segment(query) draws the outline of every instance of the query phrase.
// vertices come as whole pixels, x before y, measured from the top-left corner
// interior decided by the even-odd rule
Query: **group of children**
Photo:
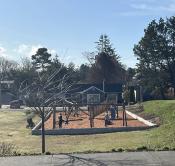
[[[116,119],[116,114],[118,119],[118,109],[113,105],[111,105],[109,109],[106,111],[104,119],[105,123],[105,127],[107,127],[107,126],[112,124],[112,121],[110,121]],[[58,118],[58,122],[59,128],[62,128],[62,125],[64,121],[62,115],[62,113],[60,113]]]
[[[118,117],[118,109],[113,105],[109,106],[111,107],[105,112],[104,122],[105,120],[105,127],[107,127],[107,125],[111,125],[112,123],[112,121],[110,121],[116,119],[116,113],[117,115],[117,119]]]

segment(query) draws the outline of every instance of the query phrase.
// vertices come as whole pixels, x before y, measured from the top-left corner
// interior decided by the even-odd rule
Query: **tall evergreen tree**
[[[144,31],[145,33],[144,35],[137,45],[134,46],[134,53],[137,58],[139,61],[138,65],[137,63],[138,68],[138,72],[140,77],[140,80],[144,86],[154,91],[157,89],[159,90],[162,97],[163,98],[165,98],[164,93],[166,89],[170,86],[174,87],[175,89],[175,17],[170,17],[172,18],[168,18],[165,20],[161,18],[157,23],[154,19]]]
[[[97,44],[97,53],[94,58],[94,63],[90,64],[92,65],[90,70],[89,77],[89,82],[100,83],[101,83],[104,81],[107,83],[114,83],[123,81],[125,76],[125,71],[121,64],[119,60],[119,56],[116,53],[115,49],[111,47],[113,46],[112,45],[107,35],[101,35],[98,42],[96,42]]]
[[[49,65],[50,67],[51,61],[51,55],[52,54],[48,53],[48,49],[46,48],[39,48],[36,53],[37,54],[32,55],[33,64],[36,68],[37,69],[41,70],[42,71],[48,70],[47,69]]]
[[[99,41],[95,42],[97,44],[96,48],[97,50],[97,54],[102,53],[102,52],[108,54],[110,56],[114,56],[118,61],[120,57],[116,54],[115,48],[113,48],[109,38],[105,33],[104,35],[102,34],[99,39]]]

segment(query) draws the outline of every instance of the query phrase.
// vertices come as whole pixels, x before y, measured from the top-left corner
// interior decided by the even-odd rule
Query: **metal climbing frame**
[[[89,120],[90,126],[92,129],[94,126],[94,120],[97,116],[110,110],[111,105],[115,108],[116,112],[115,119],[118,119],[119,117],[119,116],[118,112],[121,111],[122,111],[122,116],[123,126],[127,126],[127,117],[125,109],[125,104],[112,104],[108,103],[92,104],[88,104],[87,107],[87,111],[82,110],[81,108],[83,105],[75,103],[67,102],[65,102],[62,106],[62,110],[65,114],[67,123],[68,123],[70,115],[73,114],[75,116],[79,114],[79,111],[81,111],[88,115],[89,116]],[[56,124],[56,107],[54,107],[53,110],[53,129],[55,128]],[[119,109],[120,107],[120,110]]]

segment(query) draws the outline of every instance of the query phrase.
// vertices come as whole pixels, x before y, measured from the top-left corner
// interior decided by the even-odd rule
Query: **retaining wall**
[[[126,127],[110,128],[88,128],[84,129],[86,128],[78,129],[62,129],[46,130],[45,133],[47,135],[80,135],[97,134],[109,133],[116,132],[124,132],[133,131],[144,130],[149,129],[154,127],[152,126],[143,126],[141,127]],[[41,135],[41,130],[32,130],[32,135]]]

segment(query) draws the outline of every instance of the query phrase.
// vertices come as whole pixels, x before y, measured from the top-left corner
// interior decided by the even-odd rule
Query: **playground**
[[[133,131],[143,130],[147,129],[158,126],[126,110],[124,105],[110,104],[105,104],[103,103],[98,105],[92,104],[85,107],[81,107],[78,105],[70,105],[66,104],[65,106],[57,108],[55,106],[48,116],[46,121],[45,122],[45,134],[48,135],[71,135],[94,134],[98,134],[114,132]],[[41,123],[40,123],[33,129],[32,130],[32,134],[35,135],[40,135],[41,133]],[[61,125],[60,122],[60,116],[61,118]]]
[[[105,126],[105,116],[106,112],[101,113],[92,119],[91,118],[89,115],[88,111],[80,111],[77,115],[71,114],[69,117],[69,121],[67,125],[66,122],[66,117],[65,112],[56,112],[55,118],[56,117],[55,123],[55,127],[54,128],[53,121],[54,121],[53,119],[54,117],[53,112],[50,117],[45,123],[45,128],[48,129],[59,129],[59,117],[60,113],[61,113],[63,117],[63,121],[62,128],[65,129],[71,129],[90,128],[103,128],[105,127],[110,128],[123,127],[121,126],[127,127],[125,126],[134,127],[146,126],[145,124],[127,114],[126,115],[126,120],[124,125],[123,122],[123,111],[118,111],[118,118],[116,115],[116,118],[112,120],[111,117],[110,113],[109,112],[110,122],[111,122],[109,125]],[[126,124],[127,122],[127,126]]]
[[[173,150],[175,147],[174,137],[175,138],[174,134],[175,123],[174,125],[175,101],[173,100],[168,100],[162,101],[151,101],[143,103],[144,109],[143,113],[147,116],[148,115],[154,115],[161,118],[161,123],[159,127],[154,128],[150,130],[146,130],[129,132],[117,132],[101,134],[81,135],[69,135],[49,136],[51,135],[46,136],[46,141],[47,151],[54,153],[63,153],[94,152],[108,152],[113,150],[117,150],[122,148],[125,151],[140,149],[142,147],[146,147],[153,150],[162,150],[167,147]],[[31,135],[31,130],[25,127],[26,125],[26,116],[25,109],[15,110],[4,108],[0,112],[0,130],[1,142],[6,142],[11,143],[17,147],[21,154],[39,154],[41,150],[41,138],[40,136]],[[63,122],[63,129],[58,128],[58,121],[59,111],[56,114],[56,128],[52,130],[52,121],[50,122],[51,126],[50,127],[51,131],[59,132],[74,130],[82,130],[89,131],[95,130],[94,133],[96,133],[102,129],[111,130],[120,128],[124,129],[131,128],[130,122],[135,121],[128,119],[128,127],[121,125],[123,127],[113,127],[109,124],[106,128],[104,125],[104,118],[102,121],[102,128],[96,128],[97,126],[95,122],[94,128],[72,129],[64,128],[65,124]],[[122,116],[122,111],[119,107],[119,115],[120,119],[114,120],[118,125]],[[33,120],[36,125],[40,121],[40,117],[36,116]],[[51,114],[49,119],[45,123],[45,127],[49,127],[46,124],[50,121],[54,114]],[[70,116],[70,122],[69,120],[70,127],[73,122]],[[40,135],[41,132],[40,127],[37,131]],[[87,124],[91,124],[90,123],[88,118]],[[46,133],[50,129],[46,128]],[[65,118],[63,112],[63,119]],[[127,116],[129,118],[128,113]]]
[[[61,107],[53,107],[46,118],[45,123],[45,135],[66,135],[97,134],[115,132],[130,131],[143,130],[151,128],[156,126],[156,124],[151,123],[140,117],[128,111],[127,110],[125,104],[115,104],[106,102],[98,104],[89,104],[86,106],[75,103],[65,100]],[[32,135],[41,135],[41,121],[32,130]]]

